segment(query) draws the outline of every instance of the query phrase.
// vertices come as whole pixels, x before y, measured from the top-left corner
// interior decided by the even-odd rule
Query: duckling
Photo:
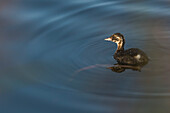
[[[104,39],[107,41],[111,41],[117,44],[117,49],[114,55],[113,56],[116,61],[117,59],[118,64],[121,65],[139,66],[143,66],[148,63],[148,59],[149,60],[146,54],[141,50],[137,48],[129,48],[131,49],[124,50],[125,40],[124,36],[120,33],[116,33],[114,34],[108,38]]]

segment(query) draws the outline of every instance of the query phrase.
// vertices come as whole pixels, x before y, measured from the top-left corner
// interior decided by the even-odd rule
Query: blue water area
[[[170,68],[169,64],[170,60],[170,0],[150,0],[146,1],[142,0],[56,0],[1,0],[0,3],[0,113],[170,113]],[[116,44],[104,41],[105,38],[116,32],[124,34],[126,40],[125,49],[130,48],[139,48],[145,52],[150,59],[149,63],[142,68],[141,72],[131,70],[127,70],[121,73],[116,73],[106,68],[116,63],[112,56],[116,49]]]

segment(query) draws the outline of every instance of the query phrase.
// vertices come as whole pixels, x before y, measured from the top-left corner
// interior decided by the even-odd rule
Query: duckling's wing
[[[146,54],[141,50],[137,48],[133,48],[126,50],[124,53],[124,60],[123,58],[124,62],[128,62],[128,64],[134,64],[132,65],[139,64],[146,64],[148,62],[148,58]]]
[[[117,54],[116,54],[114,58],[119,62],[117,63],[131,65],[136,65],[140,63],[141,62],[147,62],[147,57],[145,53],[141,50],[136,48],[132,48],[127,50],[126,50]]]
[[[117,61],[121,64],[133,65],[137,63],[137,60],[131,55],[127,54],[125,55],[117,58],[119,59]]]

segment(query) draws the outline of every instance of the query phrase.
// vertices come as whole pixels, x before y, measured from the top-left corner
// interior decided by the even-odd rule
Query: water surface
[[[133,1],[135,0],[80,0],[69,1],[63,0],[62,1],[56,0],[20,0],[6,1],[2,0],[0,4],[0,59],[0,109],[1,113],[88,113],[170,113],[170,95],[170,70],[169,66],[170,32],[170,7],[170,2],[167,0]],[[104,41],[103,39],[116,32],[124,34],[126,41],[125,49],[134,47],[142,49],[151,59],[149,63],[143,68],[141,72],[128,70],[122,73],[117,73],[105,68],[108,66],[93,66],[96,65],[112,65],[116,63],[112,56],[116,48],[115,44]],[[92,67],[75,74],[78,70],[90,66]]]

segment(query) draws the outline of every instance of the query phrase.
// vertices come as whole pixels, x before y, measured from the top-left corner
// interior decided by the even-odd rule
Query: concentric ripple
[[[170,93],[169,91],[170,85],[169,81],[170,77],[169,64],[169,33],[170,8],[168,6],[169,1],[164,1],[160,2],[159,0],[142,2],[133,2],[129,0],[118,1],[100,0],[93,0],[53,1],[40,0],[42,1],[25,0],[15,1],[13,3],[5,3],[0,13],[1,31],[0,47],[1,57],[0,63],[1,69],[1,76],[0,87],[2,93],[0,97],[3,103],[10,103],[3,106],[14,112],[19,108],[25,111],[40,113],[52,111],[64,113],[113,113],[138,113],[140,108],[141,113],[148,113],[167,110],[170,111],[168,102],[169,102]],[[127,70],[122,73],[117,73],[105,68],[117,62],[112,58],[117,46],[113,43],[104,41],[104,39],[116,32],[120,32],[125,35],[126,41],[125,48],[139,48],[146,52],[151,59],[148,65],[142,68],[142,72]],[[32,106],[33,109],[29,109],[28,106]]]

